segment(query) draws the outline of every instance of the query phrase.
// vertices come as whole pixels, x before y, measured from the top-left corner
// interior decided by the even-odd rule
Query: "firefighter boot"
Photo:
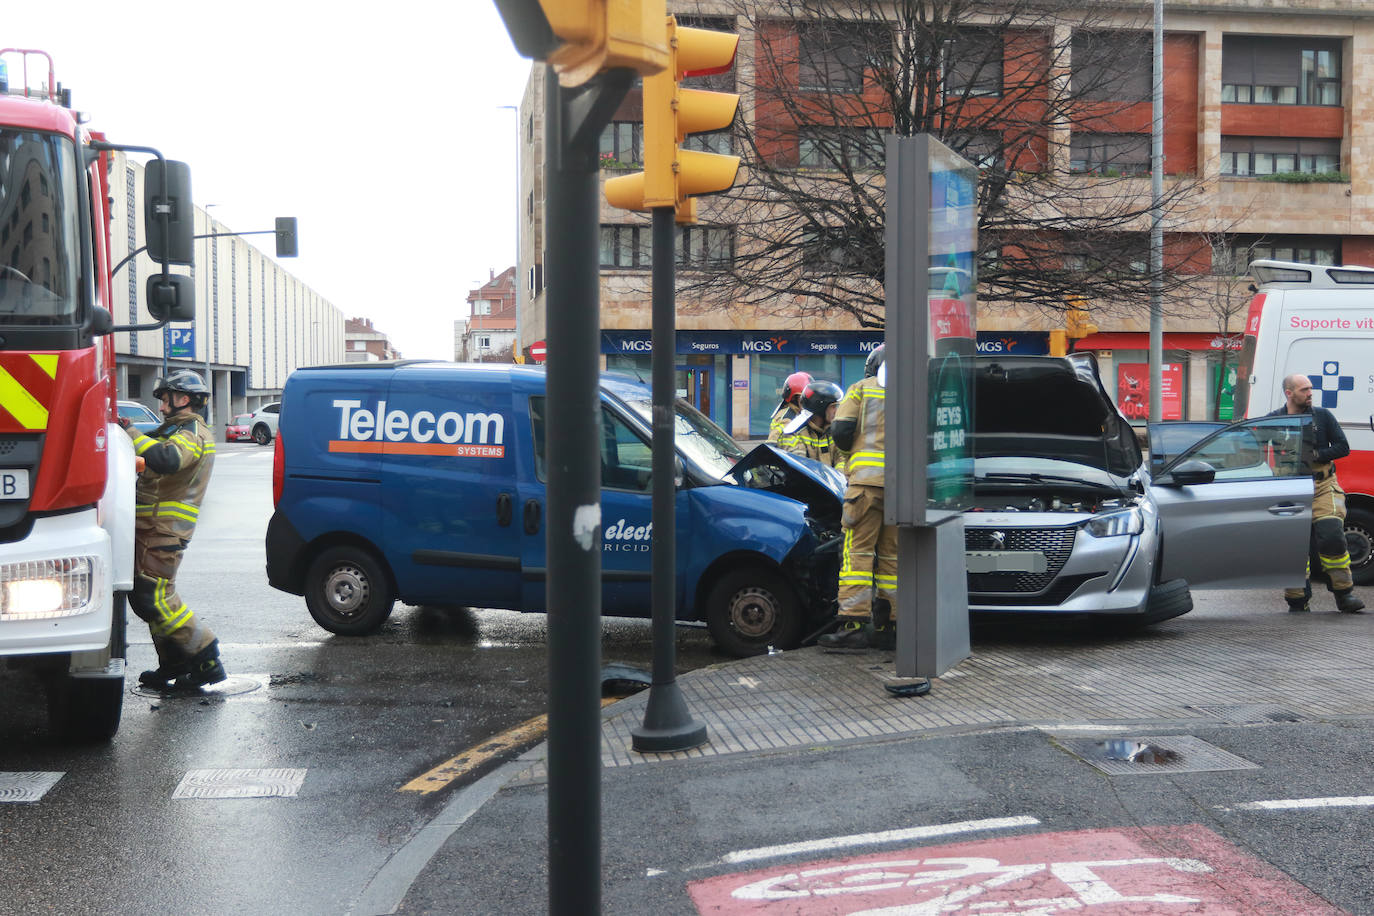
[[[1285,599],[1288,605],[1289,612],[1296,613],[1310,612],[1310,599],[1312,595],[1310,580],[1299,594],[1296,589],[1285,590]]]
[[[158,669],[140,672],[139,679],[140,685],[147,688],[161,690],[170,689],[176,679],[188,673],[187,663],[174,663],[160,662]]]
[[[873,632],[870,637],[870,646],[875,649],[888,650],[895,649],[896,636],[895,631],[895,623],[891,617],[891,605],[888,599],[878,597],[873,604]]]
[[[816,643],[823,649],[830,651],[862,651],[870,648],[870,639],[874,632],[873,626],[863,619],[852,617],[843,620],[838,629],[819,638]]]
[[[194,655],[187,665],[187,670],[182,675],[178,676],[172,686],[177,689],[194,689],[207,685],[224,681],[227,676],[219,659],[218,640],[214,641]]]
[[[1334,596],[1337,610],[1343,613],[1357,614],[1364,613],[1365,603],[1356,596],[1352,588],[1341,591],[1334,591]]]

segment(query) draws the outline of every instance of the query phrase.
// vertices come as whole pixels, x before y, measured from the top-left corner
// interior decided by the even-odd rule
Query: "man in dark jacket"
[[[1344,613],[1362,613],[1365,605],[1354,593],[1349,554],[1344,533],[1345,495],[1336,478],[1334,461],[1350,454],[1350,447],[1338,421],[1330,411],[1312,404],[1313,389],[1310,378],[1303,374],[1293,374],[1283,380],[1286,404],[1272,412],[1270,416],[1308,413],[1312,415],[1315,451],[1308,461],[1314,480],[1312,540],[1315,545],[1338,610]],[[1311,589],[1310,579],[1303,589],[1285,589],[1285,598],[1291,612],[1309,612]]]

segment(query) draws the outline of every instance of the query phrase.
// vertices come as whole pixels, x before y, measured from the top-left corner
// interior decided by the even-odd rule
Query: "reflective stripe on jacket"
[[[188,408],[175,414],[149,436],[130,426],[126,431],[131,436],[136,454],[144,458],[145,466],[138,479],[136,490],[136,532],[139,537],[152,537],[158,542],[184,542],[190,539],[198,519],[200,505],[207,489],[214,461],[215,445],[212,433],[199,416]]]
[[[885,451],[884,440],[884,406],[885,390],[875,378],[867,378],[850,387],[837,409],[834,422],[850,420],[856,423],[853,447],[848,456],[847,467],[849,482],[858,485],[883,487],[885,481],[884,458]]]
[[[783,434],[776,444],[788,453],[796,454],[813,459],[842,471],[846,469],[846,456],[835,444],[828,431],[817,431],[809,422],[796,432],[791,434]]]

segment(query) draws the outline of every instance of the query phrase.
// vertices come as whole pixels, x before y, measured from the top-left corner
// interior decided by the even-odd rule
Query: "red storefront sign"
[[[1117,403],[1123,414],[1130,420],[1148,420],[1150,400],[1150,376],[1148,363],[1118,363]],[[1183,419],[1182,389],[1182,363],[1163,363],[1162,368],[1161,419]]]

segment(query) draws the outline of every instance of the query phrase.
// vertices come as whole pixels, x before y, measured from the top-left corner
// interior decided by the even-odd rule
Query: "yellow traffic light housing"
[[[1061,357],[1067,355],[1068,350],[1067,341],[1067,336],[1065,330],[1056,330],[1048,331],[1048,355],[1052,356]]]
[[[733,122],[739,100],[738,94],[683,88],[679,84],[684,77],[725,72],[732,68],[739,38],[735,34],[677,26],[675,17],[668,16],[665,23],[670,62],[664,72],[643,78],[644,143],[644,172],[609,179],[605,184],[606,199],[614,207],[638,210],[674,206],[679,223],[695,222],[694,196],[726,190],[734,183],[741,157],[679,148],[689,134],[726,128]]]
[[[1098,327],[1092,322],[1088,312],[1085,297],[1075,295],[1068,297],[1069,307],[1065,310],[1064,317],[1065,330],[1067,337],[1077,340],[1098,332]]]
[[[662,71],[668,62],[668,48],[662,25],[666,10],[666,0],[495,0],[518,52],[524,56],[545,61],[556,70],[563,87],[580,86],[601,71],[618,68],[632,69],[645,76]]]

